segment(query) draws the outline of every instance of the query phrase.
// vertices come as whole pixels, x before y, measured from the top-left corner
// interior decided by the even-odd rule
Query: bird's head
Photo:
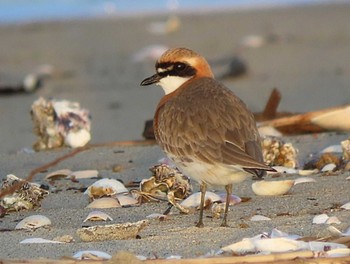
[[[193,78],[208,77],[213,77],[213,74],[208,63],[205,58],[191,50],[186,48],[173,48],[175,49],[170,49],[165,52],[156,63],[155,67],[156,69],[156,73],[150,77],[143,80],[140,85],[144,86],[154,84],[160,85],[164,90],[166,94],[172,93],[186,82]]]

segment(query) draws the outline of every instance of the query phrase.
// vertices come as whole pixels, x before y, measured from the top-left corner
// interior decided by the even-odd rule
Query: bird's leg
[[[222,227],[226,227],[228,226],[227,224],[227,220],[228,210],[230,202],[230,197],[232,193],[232,184],[229,184],[225,186],[226,192],[227,192],[225,208],[224,216],[223,220],[221,224]]]
[[[197,225],[196,223],[196,227],[204,227],[203,220],[203,213],[204,207],[205,195],[207,187],[206,183],[203,183],[203,181],[200,185],[201,197],[200,208],[199,219]]]

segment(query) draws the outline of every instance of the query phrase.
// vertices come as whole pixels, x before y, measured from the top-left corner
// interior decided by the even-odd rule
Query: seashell
[[[105,196],[112,196],[118,193],[127,193],[128,191],[124,185],[120,182],[114,179],[106,179],[106,178],[97,181],[87,188],[87,189],[84,193],[84,194],[88,194],[90,198],[94,198],[93,199]]]
[[[112,221],[113,219],[107,214],[101,211],[94,211],[90,212],[83,222],[90,221],[105,221],[109,220]]]
[[[314,170],[298,170],[298,174],[302,176],[306,176],[318,173],[319,171],[316,169],[312,169]]]
[[[169,260],[174,259],[182,259],[182,256],[178,255],[171,255],[167,257],[164,259],[168,259],[166,260],[171,259]]]
[[[307,177],[300,177],[294,180],[294,185],[296,185],[302,183],[316,182],[317,181],[313,178]]]
[[[184,207],[191,208],[195,208],[200,206],[201,192],[196,192],[198,193],[194,193],[181,202],[180,205]],[[212,203],[221,201],[221,197],[218,195],[212,192],[208,191],[205,195],[205,201],[208,201]],[[205,203],[206,205],[206,202]]]
[[[269,136],[276,137],[282,137],[282,133],[272,126],[259,126],[258,129],[259,133],[261,137],[265,137]]]
[[[105,198],[100,198],[93,201],[85,208],[116,208],[121,207],[120,203],[116,199],[109,197],[103,197]]]
[[[293,234],[289,234],[279,230],[280,229],[275,228],[270,232],[272,233],[268,236],[271,238],[280,238],[282,237],[295,240],[300,238],[300,236],[298,235]]]
[[[77,171],[71,172],[68,176],[67,174],[67,178],[72,179],[72,178],[77,179],[82,179],[98,177],[98,171],[96,170],[80,170],[82,171]]]
[[[115,199],[116,198],[119,202],[121,206],[125,206],[134,205],[139,203],[138,200],[128,195],[119,194],[120,195],[116,195]]]
[[[86,129],[81,129],[77,131],[69,131],[64,138],[64,141],[65,145],[70,146],[68,147],[76,148],[84,146],[91,140],[91,136],[90,132]]]
[[[146,218],[149,219],[155,219],[164,220],[169,217],[167,216],[169,215],[166,215],[158,213],[152,213],[154,214],[147,215]]]
[[[296,174],[299,172],[296,169],[292,168],[290,168],[282,166],[275,166],[271,167],[274,168],[277,172],[291,174]]]
[[[322,153],[342,153],[342,148],[340,144],[336,145],[332,145],[327,147],[320,152]]]
[[[252,253],[256,251],[255,245],[253,244],[252,239],[248,238],[244,238],[244,239],[240,241],[224,247],[220,249],[223,250],[225,252],[231,252],[237,254],[241,254]]]
[[[54,244],[65,243],[63,242],[53,240],[51,240],[40,238],[28,238],[26,239],[25,239],[21,241],[20,240],[20,244],[25,244],[42,243],[52,243]]]
[[[341,222],[337,217],[333,216],[331,217],[330,217],[326,220],[326,224],[341,224]]]
[[[350,256],[350,249],[348,248],[336,248],[338,249],[334,249],[327,251],[326,252],[326,257],[332,258],[339,257],[345,257]]]
[[[326,229],[334,236],[342,236],[343,234],[340,230],[333,226],[330,226]]]
[[[66,243],[71,243],[75,241],[73,237],[74,236],[68,235],[62,235],[64,236],[59,236],[52,239],[55,241]]]
[[[230,201],[229,203],[230,205],[234,205],[240,203],[242,201],[240,197],[233,194],[231,194],[230,197]],[[217,194],[221,197],[221,201],[222,203],[226,203],[226,198],[227,194],[225,193],[221,193]]]
[[[113,240],[132,239],[136,238],[139,231],[149,224],[149,220],[142,220],[137,222],[131,223],[104,225],[93,226],[85,228],[79,228],[76,233],[80,238],[83,242],[100,241]]]
[[[262,252],[277,253],[284,252],[300,250],[305,242],[301,241],[298,241],[286,238],[273,238],[269,239],[258,239],[253,241],[257,251]]]
[[[288,193],[288,192],[294,184],[294,180],[285,180],[281,181],[261,181],[255,182],[252,184],[252,188],[253,192],[257,195],[269,196],[276,195],[282,195]]]
[[[51,225],[51,221],[48,217],[41,215],[32,215],[25,218],[16,225],[15,229],[24,229],[31,230],[39,228],[45,226]]]
[[[324,251],[325,247],[326,248],[329,250],[331,250],[341,248],[347,248],[345,245],[337,243],[327,242],[311,241],[307,243],[306,242],[307,246],[305,249],[313,251]]]
[[[350,160],[350,137],[349,139],[342,141],[341,140],[341,145],[343,154],[342,156],[344,160]]]
[[[92,259],[96,260],[97,259],[108,260],[112,258],[112,256],[107,253],[106,253],[102,251],[91,250],[88,250],[84,251],[80,251],[74,254],[73,257],[74,258],[80,260]]]
[[[334,171],[334,170],[337,166],[337,165],[333,163],[328,163],[330,164],[326,164],[321,170],[323,172],[327,172]]]
[[[340,207],[341,209],[350,210],[350,202],[349,202],[345,204]]]
[[[248,35],[244,37],[240,40],[242,46],[252,48],[258,48],[262,46],[266,43],[266,39],[262,36],[256,35]]]
[[[321,215],[316,215],[313,219],[312,223],[315,224],[325,224],[329,218],[330,217],[326,214],[319,214]]]
[[[347,120],[350,115],[350,106],[346,106],[348,107],[344,107],[323,113],[315,116],[316,117],[311,118],[311,123],[315,124],[327,130],[348,131],[350,131],[350,123],[348,122],[344,122],[344,120]]]
[[[251,217],[250,220],[251,221],[268,221],[272,219],[265,216],[261,215],[255,215]]]
[[[49,180],[54,180],[67,177],[69,175],[73,172],[72,171],[68,169],[60,169],[62,170],[57,170],[50,173],[46,175],[44,179]]]

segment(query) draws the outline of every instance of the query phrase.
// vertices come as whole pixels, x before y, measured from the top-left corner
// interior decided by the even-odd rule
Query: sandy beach
[[[145,121],[152,118],[157,103],[164,93],[159,87],[139,87],[140,82],[154,72],[154,60],[134,62],[132,56],[147,45],[184,46],[196,50],[212,62],[214,72],[219,76],[225,71],[225,65],[220,62],[237,55],[245,61],[248,67],[248,74],[240,78],[222,79],[224,83],[246,102],[252,111],[258,112],[263,109],[272,89],[276,87],[281,91],[282,99],[279,111],[303,112],[350,103],[350,67],[347,55],[350,51],[350,5],[340,4],[255,10],[247,10],[192,14],[178,14],[181,24],[178,31],[165,35],[153,35],[146,28],[152,22],[165,21],[167,16],[153,16],[7,25],[0,26],[0,80],[15,82],[41,65],[48,64],[54,66],[58,74],[45,81],[43,87],[31,94],[0,95],[0,179],[5,179],[7,174],[14,174],[21,178],[26,178],[30,171],[67,153],[70,149],[34,153],[20,150],[31,148],[36,138],[32,132],[33,126],[30,116],[30,105],[39,97],[63,99],[79,102],[82,107],[89,109],[92,116],[92,144],[141,139]],[[239,196],[253,198],[247,202],[232,206],[229,217],[229,228],[219,228],[220,220],[205,217],[205,228],[199,229],[194,226],[198,213],[184,215],[172,208],[172,214],[167,221],[150,220],[150,224],[140,232],[140,239],[82,243],[76,235],[76,230],[83,225],[83,221],[90,210],[85,208],[89,200],[77,189],[86,187],[97,179],[77,181],[62,180],[50,187],[62,190],[50,193],[43,201],[41,207],[34,210],[11,213],[0,219],[0,258],[58,258],[71,255],[80,250],[100,250],[112,254],[122,250],[149,257],[177,255],[185,257],[197,257],[242,239],[277,228],[286,232],[303,236],[320,237],[330,235],[326,225],[312,225],[312,218],[317,214],[326,213],[339,218],[343,222],[336,227],[342,230],[350,225],[349,212],[336,208],[349,201],[349,171],[328,176],[322,173],[311,175],[317,182],[296,185],[288,195],[273,197],[255,196],[251,189],[252,179],[234,187],[234,193]],[[99,177],[120,179],[125,182],[139,181],[150,176],[149,168],[164,156],[157,145],[144,146],[114,146],[94,147],[66,160],[49,170],[65,169],[78,170],[94,169],[99,171]],[[300,166],[306,162],[312,154],[348,138],[350,133],[323,133],[325,134],[283,137],[297,147]],[[166,201],[133,207],[104,210],[114,217],[112,223],[134,222],[145,219],[148,214],[164,212],[167,207]],[[12,231],[18,221],[31,214],[43,214],[51,219],[53,226],[32,231]],[[68,244],[19,244],[21,240],[31,237],[52,238],[64,235],[72,235],[76,241]],[[263,37],[267,41],[256,48],[241,45],[251,35]],[[249,220],[255,213],[270,217],[272,221],[254,222]],[[47,184],[44,179],[47,172],[41,172],[33,181]],[[282,175],[279,179],[295,179],[301,175]],[[121,165],[121,172],[113,172],[114,165]],[[196,191],[199,185],[193,183]]]

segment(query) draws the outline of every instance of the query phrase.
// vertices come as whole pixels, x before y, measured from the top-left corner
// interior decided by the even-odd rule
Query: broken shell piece
[[[107,196],[112,196],[118,193],[127,193],[128,191],[124,185],[120,182],[114,179],[106,179],[106,178],[97,181],[87,188],[87,190],[83,193],[88,195],[90,198],[94,199]]]
[[[77,230],[77,234],[83,242],[100,241],[114,240],[131,239],[136,238],[139,231],[149,224],[149,220],[143,220],[133,223],[128,223],[118,224],[93,226],[85,228],[81,228]]]
[[[109,197],[103,197],[105,198],[100,198],[93,201],[85,208],[114,208],[121,207],[120,203],[116,199]]]
[[[98,259],[103,260],[107,260],[112,258],[112,256],[107,253],[101,251],[91,250],[87,250],[85,251],[80,251],[74,254],[73,257],[74,258],[80,260],[84,260],[91,259],[95,260]]]
[[[200,206],[201,194],[201,192],[198,192],[191,195],[181,202],[180,205],[184,207],[191,208],[196,208]],[[218,195],[212,192],[208,191],[205,195],[205,204],[217,202],[221,202],[221,197]]]
[[[294,180],[294,185],[296,185],[302,183],[316,182],[317,181],[313,178],[307,177],[301,177]]]
[[[294,184],[294,180],[284,180],[282,181],[261,181],[255,182],[252,184],[252,188],[253,192],[257,195],[269,196],[278,195],[282,195],[288,193]]]
[[[32,215],[25,218],[16,225],[15,229],[24,229],[31,230],[39,228],[45,226],[51,225],[51,221],[48,217],[41,215]]]
[[[68,176],[67,174],[67,178],[72,179],[70,178],[79,179],[93,178],[98,177],[98,171],[96,170],[80,170],[82,171],[77,171],[71,172]]]
[[[55,241],[66,243],[71,243],[75,241],[73,237],[70,235],[62,235],[64,236],[59,236],[52,239]]]
[[[340,207],[341,209],[350,210],[350,202],[349,202],[345,204]]]
[[[72,173],[72,171],[68,169],[63,169],[55,171],[54,171],[46,175],[45,178],[47,180],[56,180],[61,178],[65,178],[66,177]]]
[[[138,204],[138,200],[137,200],[134,198],[128,195],[120,194],[116,195],[115,197],[119,202],[121,206],[128,206]]]
[[[280,173],[293,174],[297,174],[298,172],[297,170],[293,168],[289,168],[282,166],[273,166],[272,168],[276,170],[276,171]],[[274,174],[276,172],[269,172]]]
[[[269,239],[258,239],[253,241],[257,251],[264,252],[268,252],[275,253],[293,251],[299,250],[301,247],[302,241],[298,241],[290,239],[284,238],[273,238]]]
[[[314,217],[312,221],[313,224],[325,224],[329,217],[327,214],[322,214],[318,215],[314,216]]]
[[[261,215],[255,215],[251,217],[250,220],[251,221],[267,221],[271,220],[271,218]]]
[[[343,155],[342,155],[344,160],[350,160],[350,137],[349,139],[342,141],[341,144]]]
[[[318,170],[316,169],[312,169],[314,170],[298,170],[298,174],[302,176],[306,176],[318,173]]]
[[[42,243],[51,243],[55,244],[59,243],[63,243],[63,242],[52,240],[45,239],[41,238],[28,238],[26,239],[25,239],[21,241],[20,240],[20,244],[25,244]]]
[[[321,170],[323,172],[327,172],[334,171],[334,170],[337,166],[337,165],[333,163],[328,163],[330,164],[326,164]]]
[[[326,222],[326,224],[341,224],[341,222],[337,217],[333,216],[331,217],[329,217]]]
[[[90,221],[105,221],[109,220],[112,221],[113,219],[107,214],[101,211],[94,211],[90,212],[83,222]]]
[[[256,249],[255,250],[255,245],[253,244],[252,239],[248,238],[244,238],[244,239],[240,241],[224,247],[220,249],[223,250],[225,252],[232,252],[236,254],[243,254],[250,253],[254,253]]]
[[[342,153],[342,149],[341,145],[332,145],[330,146],[329,146],[322,150],[321,153]]]

